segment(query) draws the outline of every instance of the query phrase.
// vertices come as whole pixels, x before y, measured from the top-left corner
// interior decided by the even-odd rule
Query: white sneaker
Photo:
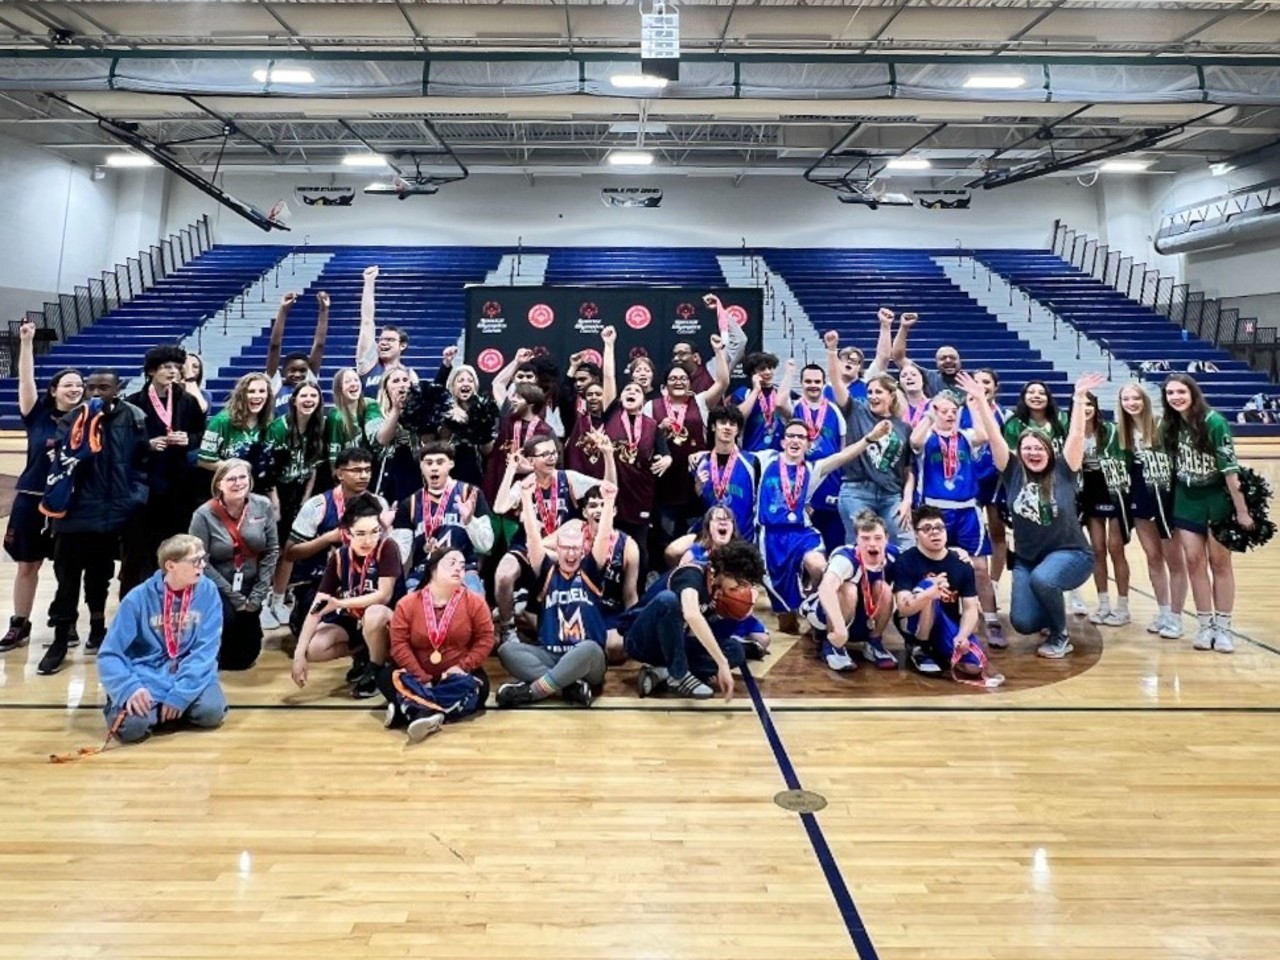
[[[1079,617],[1085,616],[1088,612],[1088,608],[1083,599],[1077,592],[1073,591],[1070,595],[1070,610],[1073,615]]]
[[[1037,656],[1049,659],[1062,659],[1072,652],[1074,648],[1068,635],[1060,634],[1049,639],[1037,647]]]
[[[519,642],[519,634],[513,622],[512,623],[500,624],[498,627],[497,647],[509,642]]]
[[[1182,622],[1182,617],[1178,614],[1171,612],[1164,621],[1159,631],[1159,636],[1166,639],[1180,639],[1184,634],[1184,630]]]
[[[1194,649],[1207,651],[1213,649],[1216,632],[1214,626],[1205,626],[1201,625],[1193,641],[1192,645]]]
[[[1109,606],[1100,606],[1092,613],[1088,615],[1089,622],[1098,625],[1104,625],[1112,612]]]
[[[1126,625],[1131,622],[1132,618],[1130,612],[1125,610],[1112,609],[1102,621],[1103,625],[1115,627]]]
[[[1221,653],[1233,653],[1235,649],[1234,642],[1231,633],[1216,627],[1215,626],[1213,636],[1213,649]]]
[[[826,654],[825,659],[826,665],[832,670],[838,672],[846,672],[856,669],[856,665],[845,649],[839,648],[833,648],[832,651]]]
[[[1159,634],[1173,615],[1171,614],[1157,613],[1157,615],[1149,622],[1145,628],[1148,633]]]
[[[407,731],[408,741],[415,744],[421,742],[434,733],[440,730],[444,722],[444,715],[438,713],[412,721],[408,726]]]
[[[277,629],[282,625],[276,614],[269,599],[260,612],[260,623],[263,630],[266,631]]]
[[[284,598],[276,598],[272,597],[268,603],[280,625],[284,626],[288,624],[291,616],[291,607],[285,603]]]

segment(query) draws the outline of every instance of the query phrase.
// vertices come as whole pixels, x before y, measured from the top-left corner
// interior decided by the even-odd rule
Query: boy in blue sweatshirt
[[[222,633],[222,605],[216,586],[202,575],[207,558],[201,540],[188,534],[178,534],[163,541],[157,552],[159,571],[125,595],[98,655],[99,676],[108,696],[104,712],[109,729],[122,711],[126,714],[116,734],[125,744],[145,739],[156,726],[184,719],[198,727],[220,727],[228,707],[218,681],[217,657]]]

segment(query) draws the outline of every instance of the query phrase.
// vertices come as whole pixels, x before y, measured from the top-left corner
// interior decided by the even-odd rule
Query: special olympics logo
[[[726,314],[742,328],[746,325],[748,318],[747,312],[743,307],[735,305],[726,308]]]
[[[631,348],[628,354],[629,360],[633,361],[640,358],[648,358],[649,356],[647,349],[641,345]]]
[[[480,352],[477,358],[477,365],[482,372],[489,374],[495,373],[504,366],[504,356],[500,351],[494,348],[489,348]]]
[[[636,304],[632,306],[626,311],[624,319],[629,327],[636,330],[641,330],[648,326],[651,321],[652,317],[650,310],[645,306]]]
[[[539,358],[544,356],[548,356],[550,352],[548,347],[544,345],[535,345],[531,350],[533,358]]]
[[[581,356],[583,360],[598,366],[602,366],[602,357],[599,351],[590,348],[581,352]]]
[[[580,318],[590,320],[596,318],[599,312],[597,304],[588,301],[581,304],[580,309]]]
[[[553,322],[555,318],[554,312],[549,305],[540,303],[533,306],[529,311],[528,316],[528,320],[531,326],[540,329],[550,326]]]
[[[696,313],[696,308],[692,303],[682,302],[677,306],[676,311],[677,316],[683,320],[688,320],[693,318]]]
[[[501,303],[491,300],[484,303],[482,307],[482,311],[485,317],[492,319],[499,317],[502,311]]]

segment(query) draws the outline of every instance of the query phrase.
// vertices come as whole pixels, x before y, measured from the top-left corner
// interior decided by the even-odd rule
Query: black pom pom
[[[1241,492],[1249,515],[1254,521],[1254,528],[1247,531],[1240,527],[1234,513],[1211,526],[1214,537],[1224,546],[1234,552],[1243,552],[1266,544],[1275,536],[1276,526],[1268,516],[1272,492],[1268,481],[1250,468],[1241,466],[1238,475]]]

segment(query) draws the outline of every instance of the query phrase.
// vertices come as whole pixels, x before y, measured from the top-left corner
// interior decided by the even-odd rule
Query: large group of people
[[[637,661],[640,696],[732,697],[734,669],[769,655],[771,630],[756,612],[767,603],[782,633],[812,632],[816,670],[849,672],[864,664],[993,686],[987,652],[1009,645],[998,613],[999,581],[1010,573],[1008,623],[1051,660],[1073,653],[1071,613],[1111,628],[1130,622],[1125,545],[1136,530],[1159,608],[1147,630],[1176,640],[1188,587],[1195,601],[1195,649],[1231,652],[1232,558],[1212,531],[1226,517],[1250,527],[1229,428],[1188,374],[1170,375],[1158,411],[1138,384],[1120,387],[1113,421],[1101,414],[1102,376],[1082,376],[1064,413],[1043,381],[1022,384],[1013,410],[1001,409],[994,370],[966,370],[956,347],[941,347],[930,370],[907,357],[916,314],[879,310],[875,359],[827,332],[822,365],[745,351],[744,336],[712,293],[720,325],[705,363],[697,343],[677,343],[669,359],[635,354],[620,368],[613,328],[603,328],[599,351],[559,358],[521,348],[488,388],[451,346],[432,376],[405,365],[406,331],[376,323],[377,267],[366,269],[356,358],[325,387],[320,382],[330,300],[322,292],[312,352],[280,356],[294,293],[281,301],[263,370],[241,377],[219,410],[204,389],[200,358],[161,344],[143,357],[144,387],[125,398],[116,370],[58,371],[42,391],[35,382],[30,324],[20,328],[20,406],[29,446],[4,544],[18,566],[5,652],[28,644],[41,564],[52,558],[57,590],[47,616],[54,635],[36,670],[57,673],[78,638],[81,581],[112,731],[130,742],[173,720],[216,727],[226,710],[217,672],[248,669],[260,656],[266,631],[289,630],[294,683],[305,686],[314,663],[343,659],[354,698],[385,698],[387,720],[417,741],[488,703],[492,654],[508,679],[491,692],[498,708],[514,708],[553,698],[590,707],[611,667]],[[119,559],[121,605],[108,627],[106,594]],[[1073,592],[1092,577],[1100,600],[1091,613]]]

